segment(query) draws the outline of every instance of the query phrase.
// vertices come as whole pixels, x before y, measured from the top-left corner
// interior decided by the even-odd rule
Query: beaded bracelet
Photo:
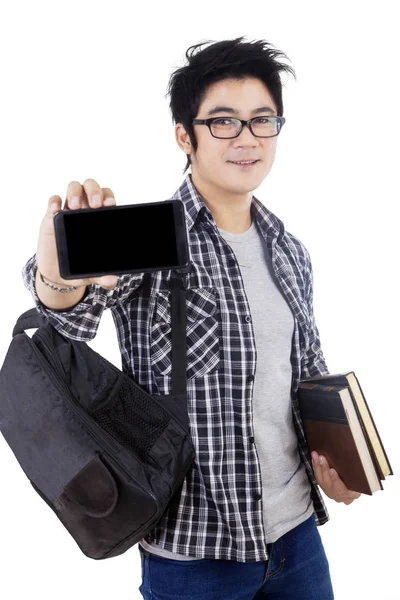
[[[56,286],[49,282],[45,280],[40,271],[39,272],[40,278],[43,283],[49,287],[54,290],[62,293],[66,293],[74,291],[83,286],[74,286],[66,288],[61,288],[57,286]]]

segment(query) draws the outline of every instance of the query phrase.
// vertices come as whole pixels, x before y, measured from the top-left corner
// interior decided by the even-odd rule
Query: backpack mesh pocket
[[[171,417],[169,413],[161,408],[151,397],[138,386],[133,383],[126,376],[121,378],[121,382],[111,391],[111,396],[104,405],[91,411],[92,418],[115,439],[123,446],[143,460],[144,460],[153,446],[170,422]]]

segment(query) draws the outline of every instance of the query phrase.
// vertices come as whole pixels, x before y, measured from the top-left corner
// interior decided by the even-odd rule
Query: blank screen
[[[64,217],[67,244],[68,258],[72,275],[82,273],[111,272],[115,270],[122,271],[133,269],[160,268],[178,265],[178,260],[173,203],[160,204],[111,209],[104,211],[93,209],[89,212],[79,214],[79,211],[65,212]]]

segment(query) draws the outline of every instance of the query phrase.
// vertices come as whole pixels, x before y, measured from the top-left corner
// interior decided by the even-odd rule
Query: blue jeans
[[[151,554],[138,544],[141,558],[142,576],[142,583],[139,589],[144,600],[330,600],[334,598],[328,562],[313,514],[308,519],[282,536],[272,544],[268,544],[269,559],[265,561],[249,562],[244,563],[230,560],[204,559],[185,561],[164,558]]]

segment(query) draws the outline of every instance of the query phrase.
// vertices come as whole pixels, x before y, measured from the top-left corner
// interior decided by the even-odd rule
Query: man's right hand
[[[60,196],[54,195],[48,200],[48,209],[41,223],[36,254],[37,268],[44,278],[63,287],[82,286],[93,284],[98,284],[107,289],[114,289],[119,279],[116,275],[107,275],[100,277],[83,279],[67,280],[60,277],[54,226],[54,215],[57,211],[68,209],[77,210],[81,208],[97,208],[103,206],[117,205],[111,188],[101,188],[94,179],[86,179],[82,186],[79,182],[73,181],[68,185],[63,209],[61,209],[62,200]],[[95,204],[95,196],[99,196],[99,204]]]

